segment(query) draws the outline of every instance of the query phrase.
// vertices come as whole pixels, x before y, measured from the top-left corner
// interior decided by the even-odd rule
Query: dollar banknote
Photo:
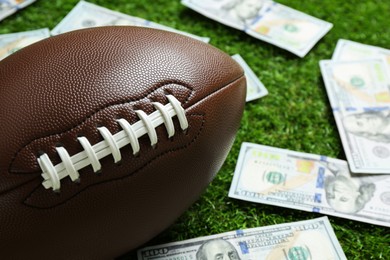
[[[258,78],[251,68],[248,65],[245,61],[239,54],[236,54],[231,57],[235,60],[240,64],[244,71],[246,77],[247,85],[247,90],[246,101],[248,102],[263,97],[268,94],[268,91],[263,84]]]
[[[332,24],[275,2],[267,0],[244,0],[240,1],[234,0],[182,0],[182,4],[208,17],[231,27],[241,30],[254,37],[277,46],[293,53],[300,57],[304,57],[323,36],[332,28]]]
[[[343,39],[339,39],[332,57],[332,60],[343,61],[352,61],[369,59],[376,58],[381,58],[385,59],[388,65],[390,66],[390,50],[382,48],[376,46],[368,45],[348,40]]]
[[[55,28],[51,31],[51,35],[55,35],[74,30],[93,27],[104,26],[126,25],[148,27],[177,33],[188,36],[207,43],[209,42],[210,38],[197,36],[189,33],[174,29],[170,27],[162,25],[140,18],[128,15],[105,8],[85,1],[80,1]]]
[[[30,31],[7,34],[0,35],[0,60],[3,59],[9,55],[26,46],[34,43],[50,36],[50,31],[46,28],[35,30]]]
[[[21,9],[34,2],[36,1],[34,0],[1,0],[0,3],[0,21],[16,12]]]
[[[229,197],[259,203],[311,212],[315,212],[368,223],[390,227],[390,175],[357,175],[350,172],[346,161],[313,154],[299,152],[244,142],[241,148],[232,183],[229,192]]]
[[[325,259],[347,259],[328,220],[326,217],[316,219],[261,227],[234,231],[172,243],[144,248],[138,251],[138,260],[179,259],[195,260],[214,259],[229,259],[240,260],[259,259],[272,260]]]
[[[373,173],[390,174],[390,74],[385,60],[380,58],[360,61],[321,61],[320,65],[323,78],[335,119],[346,155],[348,161],[352,172],[357,173]]]

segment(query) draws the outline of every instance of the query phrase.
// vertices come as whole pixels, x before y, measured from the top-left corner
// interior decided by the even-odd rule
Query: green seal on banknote
[[[390,205],[390,192],[383,192],[380,196],[381,201],[385,204],[388,205]]]
[[[288,24],[290,23],[284,25],[284,29],[289,32],[298,32],[299,30],[299,29],[296,25],[292,24]]]
[[[290,248],[288,252],[288,259],[291,260],[306,260],[311,258],[310,255],[310,253],[308,249],[304,247],[300,246],[297,246]]]
[[[375,146],[373,149],[373,154],[380,158],[386,158],[390,157],[390,151],[387,147],[383,146]]]
[[[284,182],[285,181],[285,177],[282,173],[274,171],[270,171],[272,172],[268,172],[265,177],[268,182],[274,184],[280,184]]]
[[[357,88],[360,88],[364,86],[365,84],[365,82],[361,77],[357,76],[353,76],[350,80],[351,85]]]

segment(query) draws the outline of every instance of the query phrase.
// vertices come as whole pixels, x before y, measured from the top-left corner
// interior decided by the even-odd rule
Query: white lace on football
[[[80,177],[78,171],[83,168],[91,165],[95,173],[100,171],[102,166],[99,160],[109,155],[112,155],[115,163],[120,162],[122,158],[120,149],[130,143],[134,155],[139,154],[140,148],[138,139],[143,135],[147,134],[151,142],[151,146],[155,146],[159,142],[155,128],[164,123],[167,130],[169,138],[173,136],[175,132],[172,117],[177,116],[180,126],[183,131],[188,128],[188,122],[180,102],[173,95],[167,95],[169,103],[165,105],[155,102],[153,104],[156,110],[148,116],[144,111],[139,110],[135,111],[140,120],[132,125],[124,118],[116,120],[123,130],[113,135],[105,126],[97,128],[104,140],[94,145],[91,144],[86,137],[77,137],[84,150],[72,156],[71,157],[64,147],[56,147],[56,150],[62,162],[54,166],[47,154],[41,155],[38,159],[38,163],[41,169],[44,180],[42,184],[47,189],[51,188],[55,191],[59,191],[61,186],[60,180],[68,176],[74,181],[78,181]]]

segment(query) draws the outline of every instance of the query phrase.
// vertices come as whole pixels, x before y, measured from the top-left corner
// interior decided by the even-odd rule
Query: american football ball
[[[165,31],[129,26],[86,29],[67,33],[38,42],[15,53],[0,62],[0,256],[5,259],[110,259],[132,250],[146,242],[173,223],[200,195],[219,170],[229,152],[239,126],[245,102],[246,86],[244,74],[240,66],[226,54],[212,46],[188,37]]]

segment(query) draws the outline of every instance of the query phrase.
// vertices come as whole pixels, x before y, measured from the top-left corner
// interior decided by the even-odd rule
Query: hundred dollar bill
[[[220,259],[248,260],[253,259],[277,260],[314,259],[347,259],[340,245],[327,217],[322,218],[255,228],[234,231],[172,243],[156,246],[149,247],[138,250],[138,260],[178,259],[189,260]]]
[[[330,158],[324,156],[300,152],[243,142],[229,193],[229,197],[248,201],[306,211],[314,212],[390,227],[390,175],[358,175],[350,173],[347,161]]]
[[[364,44],[356,42],[343,39],[339,39],[337,43],[335,51],[332,57],[332,60],[345,61],[352,61],[369,59],[374,58],[384,58],[389,66],[390,64],[390,50],[374,46]]]
[[[55,35],[74,30],[92,27],[104,26],[125,25],[147,27],[169,31],[188,36],[207,43],[209,42],[210,38],[206,37],[201,37],[185,32],[174,29],[170,27],[158,24],[141,18],[135,17],[118,12],[84,1],[80,1],[67,15],[51,32],[52,35]]]
[[[248,102],[263,97],[268,94],[268,91],[263,84],[252,70],[244,60],[239,54],[236,54],[231,57],[235,60],[240,64],[244,71],[246,77],[247,83],[247,92],[246,101]]]
[[[50,33],[48,28],[41,29],[29,31],[7,34],[0,35],[0,60],[4,59],[4,58],[22,48],[28,45],[32,44],[45,38],[50,37]]]
[[[300,57],[304,57],[317,42],[332,28],[332,24],[283,5],[268,0],[244,0],[240,1],[234,0],[182,0],[182,4],[208,17],[231,27],[241,30],[254,37],[270,43],[295,54]]]
[[[34,2],[36,1],[34,0],[0,0],[0,21],[16,12],[21,9]]]
[[[320,65],[323,78],[338,129],[347,158],[352,172],[357,173],[373,173],[390,174],[390,74],[386,63],[383,59],[377,58],[363,61],[321,61]]]

